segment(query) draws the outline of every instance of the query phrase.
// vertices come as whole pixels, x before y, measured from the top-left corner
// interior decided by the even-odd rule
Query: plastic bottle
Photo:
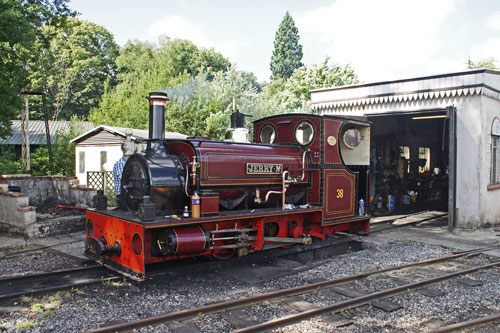
[[[359,201],[359,215],[365,215],[365,207],[364,200],[361,198]]]
[[[199,218],[200,216],[200,197],[196,191],[195,191],[191,198],[191,210],[192,218]]]
[[[189,217],[189,213],[188,206],[185,206],[184,209],[183,216],[184,218],[188,218]]]

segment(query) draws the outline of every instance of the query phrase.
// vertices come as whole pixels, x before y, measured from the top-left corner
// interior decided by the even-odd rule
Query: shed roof
[[[311,90],[311,103],[313,108],[318,111],[329,109],[352,107],[397,102],[408,102],[420,100],[472,95],[485,95],[500,100],[500,71],[485,69],[475,70],[399,80],[327,88]]]
[[[39,120],[29,120],[29,141],[30,145],[47,145],[45,125],[45,121]],[[3,139],[0,138],[0,144],[17,145],[22,145],[21,126],[21,120],[11,120],[12,135]],[[57,133],[62,130],[68,130],[71,125],[71,121],[49,121],[49,126],[51,141],[53,144],[57,137]],[[82,122],[83,129],[87,131],[92,129],[94,127],[93,123],[86,121]]]
[[[87,139],[97,134],[102,131],[106,131],[113,134],[126,138],[126,132],[131,130],[132,134],[132,140],[136,141],[140,141],[148,139],[149,134],[149,130],[144,130],[129,128],[116,127],[104,125],[101,125],[71,140],[71,142],[75,142],[76,144],[84,142]],[[177,138],[184,139],[188,137],[183,134],[175,132],[165,132],[165,138]]]

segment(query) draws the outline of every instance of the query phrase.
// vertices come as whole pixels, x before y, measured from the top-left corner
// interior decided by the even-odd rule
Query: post
[[[46,105],[46,97],[44,92],[42,95],[43,104],[43,108],[45,121],[46,133],[46,137],[48,150],[51,175],[54,175],[54,168],[52,151],[49,124],[49,119],[47,110]]]
[[[29,98],[25,93],[24,95],[25,106],[21,114],[21,128],[22,150],[22,166],[23,172],[30,172],[30,154],[29,131]]]
[[[456,214],[457,210],[456,205],[456,194],[457,168],[457,129],[456,108],[453,106],[449,106],[447,109],[447,114],[449,133],[449,156],[448,173],[449,177],[448,214],[448,230],[451,232],[456,232],[457,226],[457,218]]]

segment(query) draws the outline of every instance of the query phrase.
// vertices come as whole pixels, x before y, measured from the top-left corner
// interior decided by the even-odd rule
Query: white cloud
[[[498,11],[489,16],[488,20],[486,22],[486,26],[493,31],[497,31],[500,32],[500,11]]]
[[[206,38],[201,31],[196,25],[177,15],[171,15],[153,23],[148,29],[148,33],[152,36],[157,37],[161,35],[165,35],[173,39],[184,39],[192,41],[196,46],[207,48],[213,48],[227,57],[231,57],[234,53],[235,47],[233,43],[226,42],[218,43]]]
[[[308,47],[307,42],[309,41],[327,45],[327,53],[335,62],[352,64],[362,81],[375,81],[399,78],[403,75],[415,75],[409,73],[412,69],[425,66],[442,47],[444,42],[439,38],[440,29],[445,29],[445,19],[454,8],[454,0],[444,0],[440,1],[428,0],[413,1],[389,0],[374,1],[370,0],[340,0],[329,6],[317,8],[304,14],[294,15],[299,30],[305,41],[304,48]],[[416,72],[416,76],[424,74]]]
[[[476,45],[471,48],[471,58],[474,60],[484,59],[492,57],[496,58],[498,61],[498,56],[500,53],[500,38],[491,38],[485,42]]]

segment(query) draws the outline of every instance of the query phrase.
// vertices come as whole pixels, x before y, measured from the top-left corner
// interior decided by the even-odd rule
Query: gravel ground
[[[124,281],[117,283],[91,286],[43,298],[24,298],[18,302],[25,310],[0,315],[0,331],[65,332],[77,332],[96,328],[103,324],[123,320],[138,319],[213,303],[255,295],[272,290],[288,288],[324,279],[331,279],[354,274],[452,254],[451,249],[409,241],[401,241],[384,245],[370,246],[363,251],[341,255],[312,269],[295,274],[274,279],[268,279],[255,283],[253,279],[237,278],[232,272],[242,268],[243,263],[234,262],[229,271],[221,271],[222,266],[215,264],[202,271],[190,271],[185,274],[168,274],[139,283]],[[402,331],[419,332],[427,330],[426,323],[437,320],[447,323],[475,318],[487,313],[500,312],[500,272],[495,269],[469,275],[469,278],[483,281],[484,285],[477,287],[467,287],[452,281],[440,283],[436,286],[447,293],[442,297],[430,298],[414,292],[390,298],[394,302],[404,305],[402,309],[389,313],[370,306],[365,306],[359,309],[343,311],[342,315],[352,320],[353,324],[336,330],[350,332],[398,332]],[[275,301],[255,305],[244,311],[257,321],[269,320],[295,311]],[[17,263],[16,270],[46,270],[56,267],[55,260],[64,268],[66,259],[49,256],[50,260],[39,254]],[[330,332],[337,329],[321,318],[315,318],[277,330],[281,332]],[[219,315],[211,316],[200,316],[193,321],[204,332],[226,332],[231,330],[231,325]],[[301,296],[305,300],[322,304],[328,304],[345,298],[324,289],[315,293]],[[387,280],[378,277],[365,280],[359,288],[365,291],[382,290],[388,286]],[[483,256],[456,262],[460,265],[472,265],[489,262],[488,257]],[[143,328],[140,332],[160,331],[169,332],[167,324],[155,327]],[[7,265],[4,259],[0,261],[1,273],[9,275],[2,270],[15,262],[9,259]],[[411,272],[424,275],[425,271],[415,270]],[[439,269],[438,265],[433,265],[432,269]],[[258,265],[252,269],[258,270]]]
[[[19,275],[23,275],[44,272],[52,271],[71,268],[80,266],[75,261],[43,250],[34,250],[37,248],[31,247],[7,251],[2,251],[0,254],[0,277]],[[21,253],[19,252],[30,250],[29,252]]]

